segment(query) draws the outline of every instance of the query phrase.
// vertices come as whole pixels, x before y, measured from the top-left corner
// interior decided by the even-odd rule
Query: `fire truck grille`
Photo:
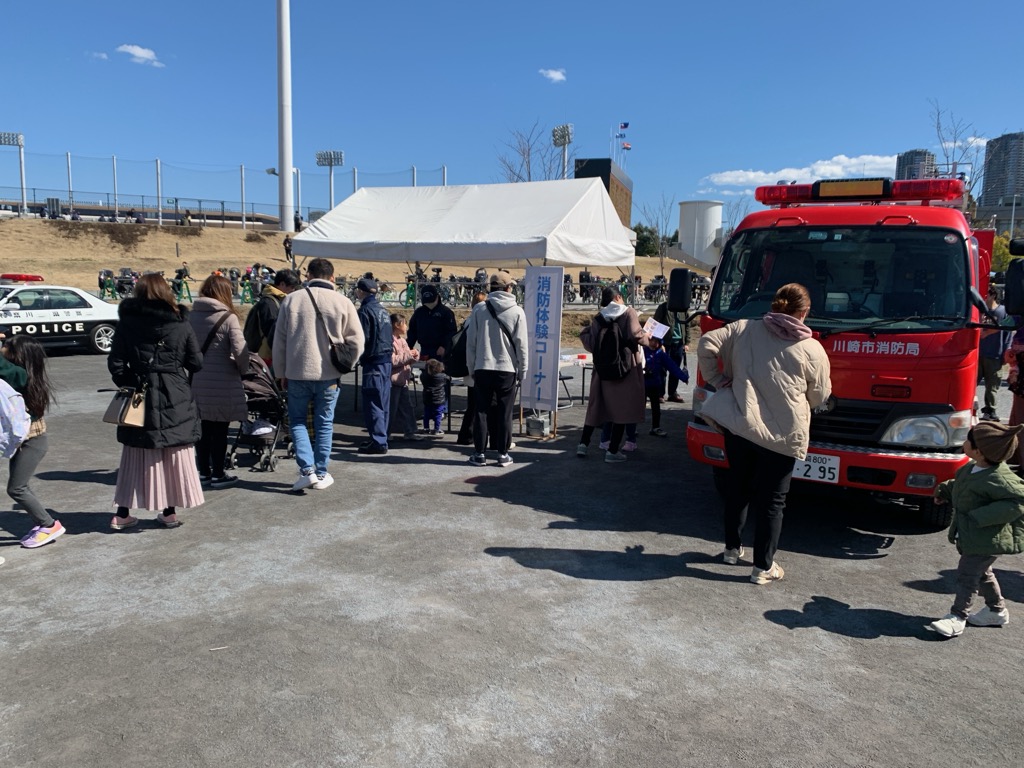
[[[812,441],[870,445],[879,442],[888,426],[898,419],[921,414],[933,414],[953,411],[948,405],[838,399],[830,412],[812,414],[810,437]]]

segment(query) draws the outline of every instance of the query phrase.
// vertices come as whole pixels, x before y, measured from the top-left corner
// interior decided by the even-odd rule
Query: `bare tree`
[[[937,100],[933,99],[929,101],[932,107],[931,116],[935,126],[936,135],[944,161],[944,171],[952,175],[963,174],[967,193],[965,205],[974,198],[973,191],[983,175],[982,155],[986,141],[978,132],[973,124],[943,108]]]
[[[661,202],[657,205],[643,204],[640,209],[643,223],[657,234],[660,271],[661,275],[665,274],[664,262],[668,248],[672,240],[673,225],[678,223],[678,207],[674,198],[669,198],[662,192]]]
[[[499,170],[503,180],[510,183],[559,179],[562,177],[562,150],[552,144],[550,132],[536,121],[528,131],[512,130],[510,139],[504,143],[508,153],[498,155]],[[570,144],[568,155],[568,167],[573,167],[576,154]]]
[[[734,230],[746,215],[750,212],[752,202],[750,196],[743,195],[730,200],[724,204],[725,234],[727,237]]]

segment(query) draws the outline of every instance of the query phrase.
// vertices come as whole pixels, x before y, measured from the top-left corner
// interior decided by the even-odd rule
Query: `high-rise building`
[[[992,207],[1011,206],[1014,195],[1018,195],[1017,204],[1024,202],[1024,132],[1003,135],[986,143],[984,170],[983,189],[980,200],[980,206],[986,208]]]
[[[935,177],[937,172],[935,156],[932,152],[922,149],[913,149],[899,154],[897,158],[895,179],[902,180],[922,179]]]

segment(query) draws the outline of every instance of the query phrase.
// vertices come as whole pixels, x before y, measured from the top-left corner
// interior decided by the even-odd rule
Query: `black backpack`
[[[265,335],[260,322],[259,312],[258,312],[255,304],[250,310],[243,328],[243,336],[250,352],[254,353],[258,353]],[[273,307],[271,311],[272,316],[276,317],[279,311],[280,301],[277,297],[272,296],[267,299],[273,303],[269,306]]]
[[[450,345],[445,351],[444,359],[445,373],[453,377],[463,377],[469,375],[467,356],[467,343],[465,325],[453,336]]]
[[[594,373],[601,379],[605,381],[622,380],[634,366],[634,353],[628,346],[622,335],[619,323],[613,320],[608,320],[602,315],[598,314],[596,319],[600,329],[594,348],[593,357]]]

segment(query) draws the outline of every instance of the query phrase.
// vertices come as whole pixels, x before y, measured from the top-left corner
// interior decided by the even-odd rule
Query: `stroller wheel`
[[[238,464],[236,454],[232,453],[225,458],[225,469],[232,469],[237,468]]]
[[[269,471],[274,472],[277,468],[279,459],[275,456],[270,459],[269,464]]]

